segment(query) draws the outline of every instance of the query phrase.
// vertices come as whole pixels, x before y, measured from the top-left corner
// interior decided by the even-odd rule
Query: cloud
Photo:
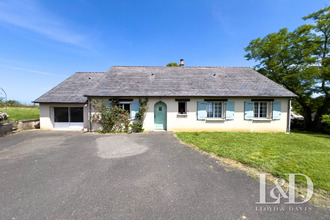
[[[43,8],[36,2],[32,0],[20,0],[16,1],[10,0],[5,0],[0,2],[0,22],[3,23],[13,25],[42,35],[53,40],[74,45],[81,47],[85,47],[84,43],[86,40],[86,36],[82,34],[77,33],[67,26],[63,20],[54,15],[50,12]]]
[[[62,77],[60,78],[68,77],[64,75],[52,74],[54,73],[45,72],[37,70],[33,70],[29,69],[16,66],[4,65],[0,64],[0,68],[1,67],[8,69],[16,70],[24,72],[35,73],[43,75],[53,76],[58,77]]]

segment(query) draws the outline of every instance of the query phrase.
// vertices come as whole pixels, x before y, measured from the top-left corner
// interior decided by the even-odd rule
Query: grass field
[[[299,133],[286,134],[282,133],[256,133],[198,132],[180,132],[176,135],[183,141],[192,144],[207,152],[211,152],[223,157],[233,159],[245,164],[260,168],[265,171],[282,178],[287,179],[286,173],[301,173],[310,177],[314,184],[314,187],[330,192],[330,135]],[[305,183],[306,179],[297,177],[296,182]]]
[[[29,119],[34,119],[39,118],[39,108],[35,108],[17,107],[8,107],[7,110],[8,116],[9,114],[9,119],[7,120],[13,121]],[[0,112],[5,112],[5,108],[0,108]]]

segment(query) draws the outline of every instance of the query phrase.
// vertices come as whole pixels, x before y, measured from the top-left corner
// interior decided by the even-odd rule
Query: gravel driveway
[[[164,132],[159,132],[144,134],[117,134],[107,135],[76,132],[62,132],[28,131],[0,138],[0,219],[320,219],[329,217],[327,210],[316,208],[310,205],[299,205],[308,209],[307,211],[265,211],[256,210],[256,203],[259,199],[259,180],[248,177],[245,173],[238,171],[229,171],[223,166],[218,164],[216,160],[189,147],[179,143],[172,133]]]

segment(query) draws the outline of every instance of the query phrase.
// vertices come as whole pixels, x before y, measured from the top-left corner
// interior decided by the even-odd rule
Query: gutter
[[[287,129],[286,133],[289,134],[290,134],[291,124],[291,99],[289,99],[288,102],[287,118]]]
[[[92,123],[91,116],[92,118],[91,113],[91,102],[90,98],[88,98],[88,102],[89,112],[89,132],[92,132]]]

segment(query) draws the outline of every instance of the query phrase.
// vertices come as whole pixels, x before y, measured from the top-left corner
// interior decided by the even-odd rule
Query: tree
[[[326,114],[330,107],[329,84],[329,77],[330,63],[328,46],[330,34],[330,6],[326,8],[302,18],[305,20],[312,19],[315,24],[304,25],[291,32],[284,28],[278,32],[269,34],[262,39],[258,38],[252,41],[244,50],[248,53],[244,56],[249,60],[255,60],[258,64],[254,67],[257,71],[280,84],[297,95],[296,101],[301,108],[307,130],[319,130],[321,125],[321,119],[322,115]],[[312,112],[316,112],[315,117],[312,119]]]
[[[175,62],[171,62],[166,65],[168,67],[180,67],[178,66],[180,65]]]
[[[21,104],[19,101],[15,100],[8,100],[6,103],[7,105],[13,107],[13,106],[17,106]]]

